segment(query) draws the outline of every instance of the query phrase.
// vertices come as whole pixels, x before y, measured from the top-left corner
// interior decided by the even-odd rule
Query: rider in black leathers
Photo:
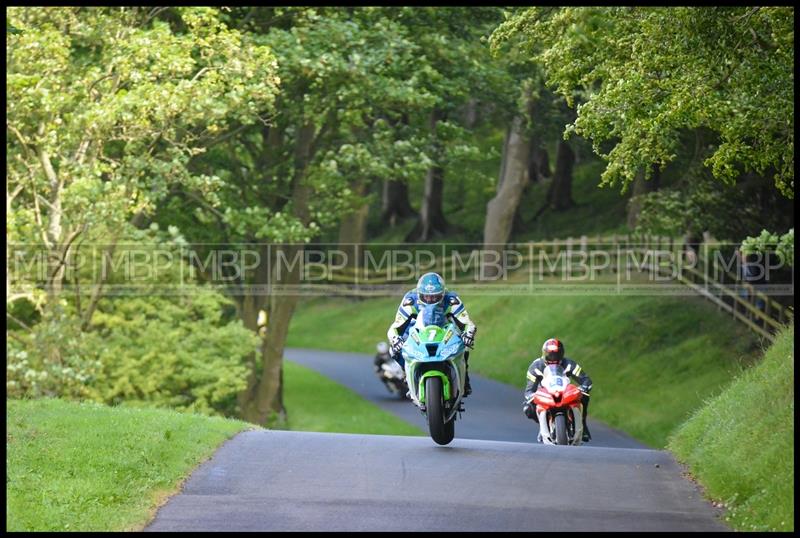
[[[583,428],[582,442],[588,442],[591,438],[586,422],[588,412],[589,396],[592,386],[591,378],[584,372],[579,364],[564,356],[564,343],[554,338],[546,340],[542,348],[542,356],[534,360],[529,367],[527,373],[527,384],[524,395],[526,400],[522,410],[526,416],[538,423],[538,418],[534,405],[530,401],[538,388],[543,376],[544,367],[548,364],[560,364],[566,375],[580,383],[580,389],[583,394],[582,398],[583,410],[582,416]]]

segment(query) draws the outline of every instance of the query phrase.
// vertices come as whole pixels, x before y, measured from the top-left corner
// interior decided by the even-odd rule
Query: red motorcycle
[[[545,444],[570,445],[581,445],[583,428],[582,415],[583,410],[582,401],[582,393],[578,387],[572,384],[561,366],[557,364],[548,364],[544,370],[542,380],[530,403],[535,404],[539,423],[541,442]]]

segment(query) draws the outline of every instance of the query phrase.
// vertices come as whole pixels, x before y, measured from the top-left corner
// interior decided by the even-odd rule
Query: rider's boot
[[[583,427],[582,442],[587,442],[591,440],[591,435],[589,431],[585,421],[583,421]]]
[[[588,408],[590,399],[586,394],[582,398],[583,410],[582,417],[583,431],[582,438],[582,442],[587,442],[591,440],[591,435],[589,431],[587,426],[586,419],[588,415]]]

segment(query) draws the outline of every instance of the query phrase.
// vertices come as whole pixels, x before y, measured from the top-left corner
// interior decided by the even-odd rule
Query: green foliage
[[[794,233],[792,228],[786,233],[780,236],[763,229],[759,236],[755,237],[748,237],[743,240],[741,244],[741,250],[744,255],[758,253],[777,252],[781,260],[782,264],[793,266],[794,254]]]
[[[223,181],[218,193],[204,194],[198,205],[191,200],[192,239],[205,234],[215,241],[230,240],[306,242],[337,225],[340,218],[362,202],[356,186],[369,181],[420,174],[429,158],[425,152],[428,140],[402,123],[401,116],[414,114],[432,105],[435,97],[425,89],[419,77],[408,75],[426,69],[419,47],[404,27],[387,17],[385,10],[369,8],[355,10],[318,8],[260,8],[245,15],[235,10],[228,18],[231,25],[239,25],[253,41],[270,48],[276,54],[282,91],[274,104],[279,114],[272,118],[269,127],[253,126],[195,161],[196,169],[207,175],[215,175]],[[186,218],[185,201],[171,200],[159,217],[175,223]],[[307,202],[296,195],[303,187],[314,193]]]
[[[237,412],[237,395],[244,388],[250,369],[248,358],[258,346],[258,338],[238,321],[229,319],[235,312],[233,305],[220,294],[191,284],[181,290],[182,294],[176,297],[164,296],[109,297],[101,300],[91,332],[83,332],[74,317],[65,315],[57,319],[46,319],[34,326],[32,332],[15,331],[7,344],[7,393],[13,397],[56,397],[94,400],[108,404],[143,405],[166,407],[213,415],[235,416]]]
[[[697,178],[684,184],[632,197],[629,204],[641,200],[641,208],[635,232],[663,235],[674,237],[680,236],[687,232],[699,236],[706,230],[715,238],[733,240],[742,237],[766,218],[743,189],[731,189],[708,178]]]
[[[254,333],[244,328],[239,320],[224,319],[223,314],[226,309],[233,310],[231,303],[218,293],[197,286],[183,290],[179,297],[104,298],[95,317],[92,340],[102,366],[90,386],[92,398],[103,403],[114,404],[158,406],[207,414],[237,415],[237,394],[245,387],[249,369],[249,358],[258,346],[258,339]]]
[[[142,230],[128,228],[122,233],[126,243],[117,247],[115,255],[123,260],[138,256],[161,260],[156,264],[124,265],[111,273],[106,283],[106,296],[100,300],[89,327],[82,327],[78,305],[89,300],[88,290],[70,300],[62,298],[57,309],[46,309],[39,323],[12,331],[7,346],[7,391],[14,397],[58,396],[64,398],[90,398],[100,402],[114,404],[162,406],[233,417],[237,412],[237,395],[243,389],[250,370],[249,359],[258,345],[259,339],[238,320],[234,304],[213,288],[200,286],[191,275],[190,264],[181,260],[180,248],[186,241],[175,226],[163,231],[154,223]],[[76,272],[79,276],[98,272],[99,257],[87,251],[83,256],[93,261]]]
[[[224,440],[252,426],[247,423],[162,410],[111,408],[94,403],[80,403],[51,399],[29,400],[7,400],[7,516],[6,530],[13,532],[52,531],[116,531],[139,530],[148,523],[167,495],[174,494],[179,485],[198,464],[209,457]]]
[[[7,149],[8,187],[15,192],[13,208],[9,199],[9,241],[44,242],[50,249],[67,249],[67,239],[72,233],[114,237],[114,230],[138,211],[149,210],[175,185],[185,185],[202,192],[213,190],[218,180],[211,175],[189,173],[188,162],[232,127],[256,123],[272,108],[278,83],[275,60],[268,48],[256,45],[220,22],[217,8],[181,8],[154,18],[155,11],[144,8],[58,8],[10,7],[7,20],[24,31],[18,34],[7,33]]]
[[[773,174],[776,187],[787,197],[793,197],[793,136],[794,84],[793,7],[650,8],[608,7],[546,8],[527,8],[511,16],[491,37],[495,44],[521,36],[529,52],[544,64],[549,82],[571,102],[579,98],[578,117],[566,130],[591,138],[595,151],[609,162],[602,183],[628,185],[642,169],[647,173],[654,162],[662,167],[676,157],[681,129],[706,127],[719,134],[720,142],[706,162],[718,180],[731,184],[742,170]]]
[[[703,486],[708,496],[723,503],[727,509],[725,519],[734,529],[742,531],[794,531],[794,401],[794,326],[790,325],[781,332],[757,365],[743,372],[718,396],[706,399],[704,406],[691,416],[669,439],[669,447],[681,462],[688,465],[692,474]]]
[[[7,395],[12,398],[29,397],[33,398],[46,397],[84,398],[90,395],[89,385],[101,367],[100,358],[93,346],[94,342],[91,336],[82,332],[78,321],[74,317],[66,314],[62,306],[46,313],[44,317],[29,330],[18,330],[8,333],[7,344]]]

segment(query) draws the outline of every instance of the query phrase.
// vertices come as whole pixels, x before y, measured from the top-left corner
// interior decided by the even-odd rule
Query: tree
[[[428,136],[429,142],[427,154],[431,162],[424,179],[423,195],[417,224],[405,239],[411,241],[426,241],[448,231],[448,223],[444,213],[444,176],[448,162],[454,159],[456,153],[462,155],[466,152],[478,152],[476,147],[468,147],[466,129],[460,124],[463,108],[476,101],[494,102],[501,95],[508,101],[508,79],[502,67],[492,62],[488,47],[480,41],[500,21],[501,11],[497,8],[405,8],[387,10],[394,20],[406,27],[421,51],[415,77],[419,79],[420,86],[435,99],[422,113],[410,115],[410,123],[421,136]]]
[[[217,10],[206,8],[181,8],[172,12],[169,21],[159,17],[162,8],[9,8],[8,20],[21,31],[7,35],[7,175],[8,242],[42,243],[47,257],[46,300],[22,293],[52,309],[59,304],[65,272],[78,240],[103,238],[113,247],[126,222],[149,209],[174,185],[189,185],[202,192],[215,183],[214,177],[190,174],[188,160],[230,134],[230,130],[259,122],[259,113],[271,110],[277,89],[274,58],[268,48],[251,43],[219,21]],[[84,321],[88,325],[102,285],[98,282]],[[17,297],[7,294],[7,303]]]
[[[159,219],[192,231],[189,240],[229,244],[250,244],[260,261],[252,272],[229,281],[228,293],[235,298],[239,314],[247,327],[257,331],[259,315],[267,320],[262,336],[259,360],[252,363],[252,374],[240,400],[245,419],[261,424],[286,417],[282,396],[282,358],[288,327],[300,294],[296,290],[301,278],[300,265],[290,262],[303,257],[304,245],[324,232],[336,229],[342,217],[361,204],[360,183],[423,171],[429,162],[419,152],[420,142],[399,136],[395,126],[399,111],[421,109],[432,100],[408,75],[414,68],[417,48],[402,28],[375,9],[356,10],[325,8],[238,8],[229,14],[229,22],[276,53],[282,91],[275,103],[276,113],[268,126],[250,126],[193,161],[193,169],[200,174],[216,174],[222,179],[219,191],[208,196],[186,189],[176,189],[169,203],[162,206]],[[285,291],[265,293],[268,286]]]
[[[550,177],[548,157],[542,143],[549,138],[558,138],[556,170],[546,194],[545,201],[535,214],[534,219],[548,209],[565,210],[573,205],[571,194],[572,168],[574,157],[570,148],[562,138],[561,128],[571,115],[562,97],[552,94],[545,86],[546,79],[542,68],[520,44],[524,36],[500,37],[496,31],[489,40],[492,53],[498,62],[503,63],[515,85],[522,90],[520,99],[510,108],[511,114],[510,124],[505,140],[496,197],[488,203],[484,229],[484,250],[495,250],[506,243],[514,230],[525,226],[518,212],[529,183]],[[484,269],[490,274],[496,266],[490,262]]]
[[[523,35],[529,51],[546,67],[549,82],[573,104],[575,91],[582,93],[576,119],[567,129],[592,140],[595,152],[608,161],[601,184],[626,186],[642,171],[649,178],[652,164],[662,168],[676,156],[682,130],[704,127],[720,136],[714,152],[705,161],[716,178],[731,185],[742,171],[771,175],[776,187],[787,197],[793,197],[793,121],[794,97],[793,8],[785,7],[575,8],[531,8],[513,16],[496,30],[497,40]]]

